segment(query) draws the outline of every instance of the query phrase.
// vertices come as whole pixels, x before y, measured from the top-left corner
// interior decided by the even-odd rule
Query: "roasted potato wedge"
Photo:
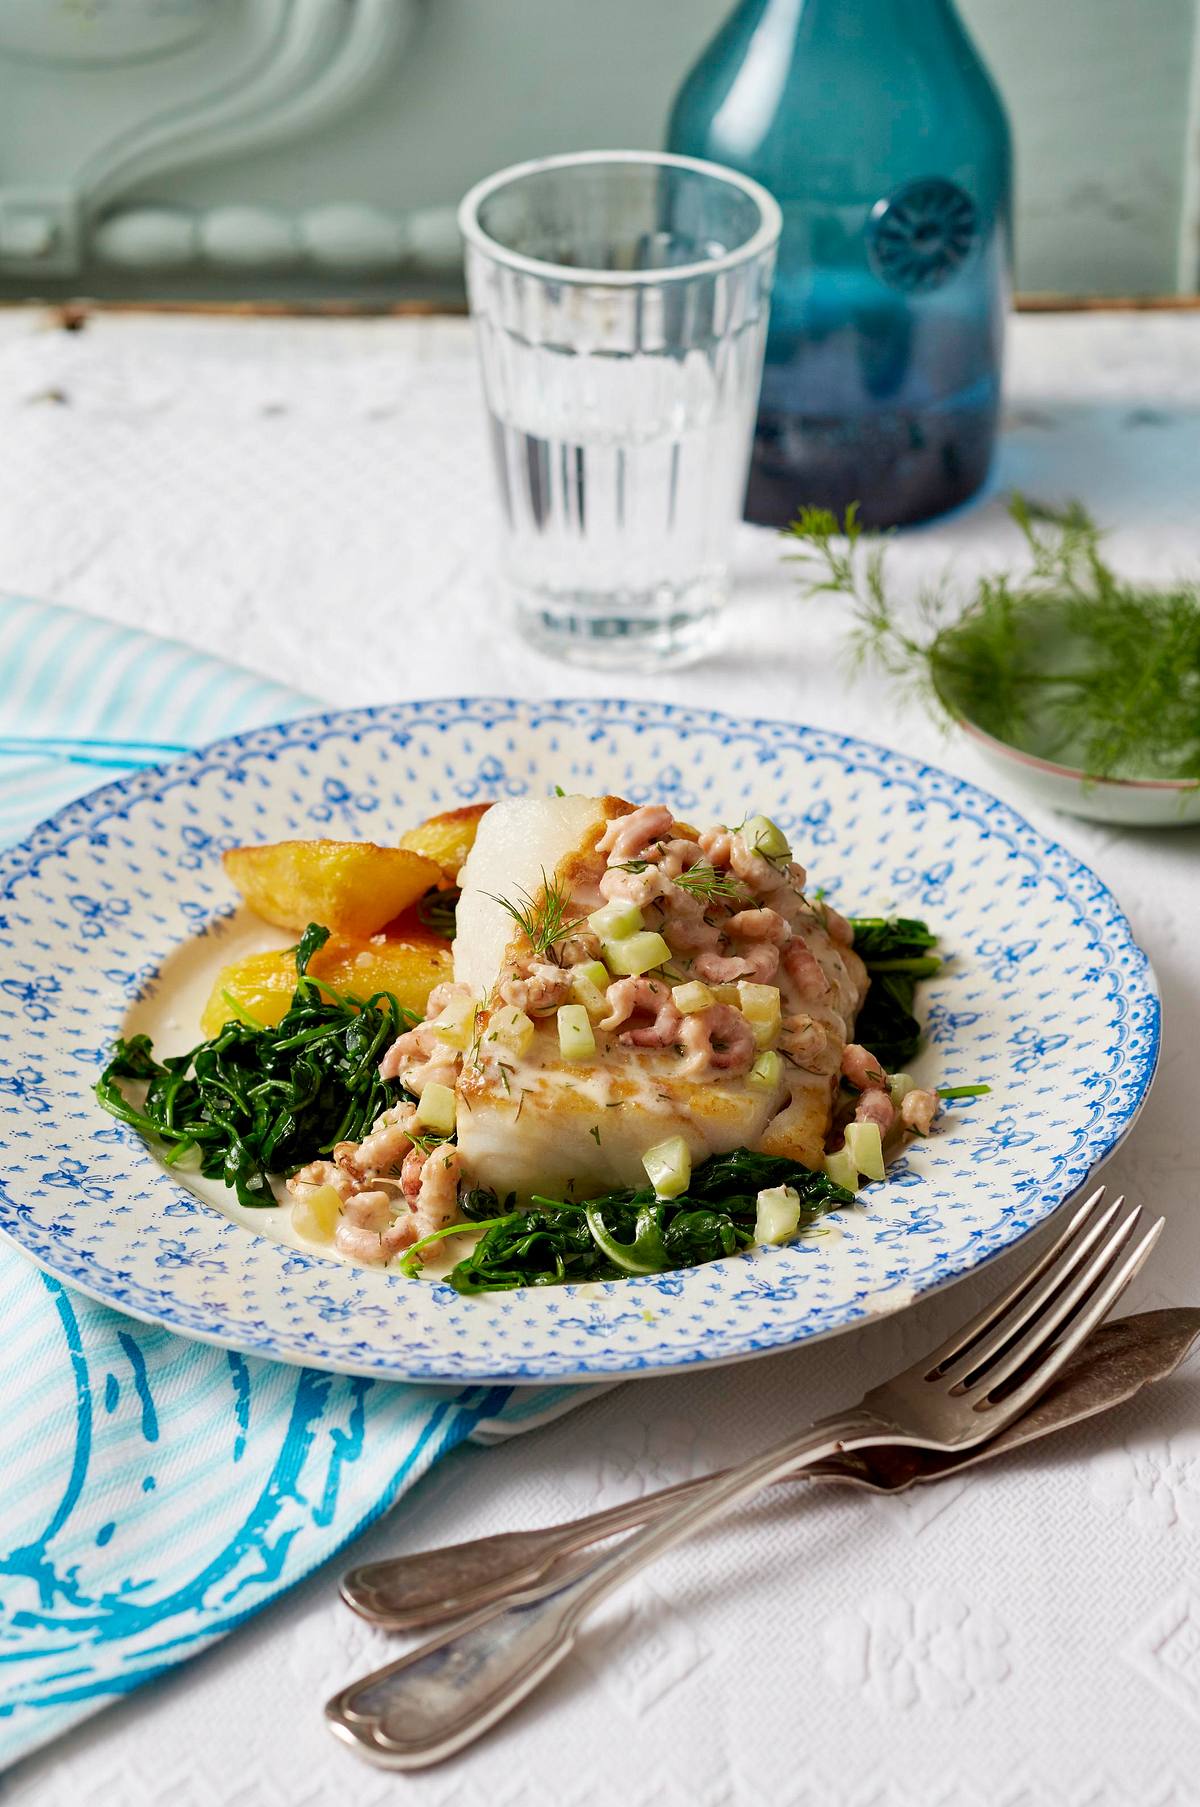
[[[452,976],[452,950],[449,943],[433,935],[413,934],[402,940],[362,940],[334,936],[310,959],[309,972],[342,992],[365,998],[378,991],[391,991],[401,1006],[423,1016],[430,989]],[[205,1038],[217,1035],[226,1022],[237,1019],[274,1027],[286,1013],[296,986],[295,950],[285,949],[247,955],[229,964],[219,973],[200,1022]]]
[[[464,807],[432,817],[400,837],[399,847],[417,852],[439,863],[446,886],[454,884],[474,842],[480,819],[491,806],[489,801]]]
[[[224,869],[244,900],[257,915],[276,926],[301,933],[310,922],[319,922],[336,934],[366,941],[444,877],[440,863],[413,849],[385,848],[370,842],[298,841],[229,849],[223,856]]]

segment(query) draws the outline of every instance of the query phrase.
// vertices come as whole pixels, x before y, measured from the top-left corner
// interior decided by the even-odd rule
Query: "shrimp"
[[[860,1093],[855,1110],[855,1122],[876,1124],[880,1131],[881,1138],[886,1137],[895,1122],[896,1110],[887,1091],[874,1087]]]
[[[785,1019],[782,1025],[779,1040],[780,1050],[805,1072],[816,1074],[831,1074],[837,1071],[841,1063],[842,1045],[840,1039],[825,1025],[803,1013]]]
[[[424,1015],[427,1021],[437,1017],[451,1002],[470,998],[471,994],[468,986],[448,981],[444,981],[433,988],[428,995]]]
[[[337,1164],[358,1178],[376,1177],[394,1172],[411,1147],[411,1131],[415,1117],[415,1108],[410,1104],[402,1102],[386,1110],[376,1119],[371,1131],[361,1143],[345,1142],[335,1145],[334,1154]]]
[[[830,991],[829,980],[812,950],[802,938],[797,937],[790,941],[782,955],[783,967],[802,1001],[813,1001],[825,997]]]
[[[711,950],[699,953],[693,964],[698,977],[711,984],[731,983],[742,979],[760,983],[770,982],[778,973],[780,958],[779,949],[769,941],[763,941],[743,951],[726,955]]]
[[[556,964],[548,961],[532,961],[522,969],[508,969],[502,974],[497,986],[498,995],[503,1002],[532,1016],[549,1015],[569,998],[571,984],[569,973]]]
[[[462,1170],[461,1156],[456,1146],[447,1145],[434,1150],[422,1168],[420,1186],[413,1214],[416,1238],[420,1239],[455,1222],[458,1216],[458,1186]]]
[[[382,1079],[400,1079],[408,1090],[419,1096],[428,1084],[437,1082],[453,1086],[457,1071],[457,1054],[440,1039],[430,1022],[425,1022],[399,1036],[384,1056],[378,1069]]]
[[[686,892],[673,887],[659,900],[664,919],[663,927],[673,950],[684,955],[718,947],[720,932],[716,924],[706,919],[704,901]]]
[[[645,805],[624,816],[611,821],[597,844],[597,851],[609,854],[613,863],[637,858],[646,847],[665,836],[675,824],[670,810],[665,805]]]
[[[712,1070],[732,1073],[748,1072],[757,1055],[752,1029],[740,1012],[726,1005],[715,1004],[683,1018],[680,1038],[689,1061],[685,1069],[688,1077],[695,1079],[707,1077]]]
[[[335,1232],[334,1244],[339,1251],[369,1265],[381,1265],[417,1238],[417,1226],[413,1213],[407,1210],[393,1220],[390,1211],[390,1201],[384,1192],[362,1192],[348,1204]]]
[[[608,988],[609,1015],[599,1022],[599,1029],[612,1031],[619,1028],[639,1012],[648,1014],[653,1020],[627,1029],[618,1038],[623,1046],[653,1048],[669,1047],[679,1042],[683,1019],[674,1003],[671,989],[664,981],[646,977],[620,979]]]
[[[556,951],[561,965],[568,968],[586,963],[599,958],[601,951],[600,938],[589,928],[581,928],[558,944]]]
[[[854,938],[854,928],[850,921],[829,905],[822,903],[821,910],[823,925],[832,940],[844,947],[852,946]]]
[[[302,1198],[307,1192],[326,1186],[332,1187],[344,1202],[357,1187],[354,1175],[335,1163],[323,1160],[316,1160],[301,1168],[286,1181],[287,1191],[296,1199]],[[353,1144],[343,1144],[339,1147],[353,1147]]]
[[[669,879],[673,880],[702,861],[704,856],[697,842],[683,838],[675,838],[647,849],[644,856],[655,863],[660,871]]]
[[[428,1150],[414,1145],[405,1158],[401,1171],[401,1183],[404,1194],[410,1205],[415,1205],[420,1189],[422,1171],[428,1156]]]
[[[878,1060],[859,1044],[849,1043],[844,1050],[841,1063],[841,1071],[851,1084],[863,1091],[885,1088],[889,1080]]]
[[[780,948],[791,938],[791,928],[785,918],[774,909],[764,906],[736,912],[725,925],[727,935],[753,941],[767,941]]]
[[[702,852],[715,869],[720,870],[728,867],[731,861],[733,836],[728,829],[719,827],[706,830],[700,836],[699,845]]]
[[[901,1103],[900,1116],[904,1127],[922,1135],[928,1134],[941,1103],[936,1091],[915,1089],[906,1094]]]
[[[644,870],[636,872],[617,866],[610,866],[604,873],[599,882],[600,895],[607,901],[627,901],[643,909],[670,890],[671,880],[656,865],[647,864]]]

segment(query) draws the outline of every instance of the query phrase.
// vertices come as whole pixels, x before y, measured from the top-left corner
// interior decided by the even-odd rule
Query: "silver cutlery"
[[[1046,1392],[1143,1263],[1163,1227],[1163,1219],[1144,1225],[1140,1206],[1123,1212],[1123,1198],[1105,1205],[1102,1187],[1075,1212],[1060,1237],[1006,1293],[930,1354],[865,1396],[857,1406],[826,1418],[737,1467],[706,1480],[613,1550],[582,1553],[556,1590],[525,1602],[519,1592],[507,1607],[485,1606],[457,1627],[343,1689],[327,1703],[326,1714],[334,1733],[380,1766],[404,1770],[427,1767],[466,1747],[527,1696],[569,1654],[589,1613],[635,1574],[739,1501],[808,1464],[878,1445],[944,1453],[979,1447],[1014,1423]]]
[[[342,1599],[364,1618],[384,1630],[409,1631],[459,1618],[501,1602],[505,1606],[519,1592],[526,1603],[564,1584],[564,1561],[601,1541],[659,1517],[675,1501],[692,1496],[715,1476],[705,1475],[554,1526],[502,1533],[362,1565],[348,1571],[341,1584]],[[1177,1307],[1136,1314],[1100,1325],[1044,1395],[1016,1421],[983,1445],[948,1452],[885,1444],[838,1452],[783,1480],[827,1481],[887,1494],[900,1492],[979,1464],[1118,1406],[1177,1369],[1200,1334],[1200,1307]]]

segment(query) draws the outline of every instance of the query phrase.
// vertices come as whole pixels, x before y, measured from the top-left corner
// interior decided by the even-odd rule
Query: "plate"
[[[251,732],[90,793],[0,857],[0,1229],[45,1269],[123,1312],[243,1352],[352,1373],[435,1382],[570,1380],[652,1373],[750,1357],[896,1310],[1010,1246],[1077,1190],[1129,1129],[1152,1081],[1159,1043],[1159,1006],[1152,973],[1114,899],[1094,875],[999,801],[948,773],[869,744],[793,724],[747,721],[650,703],[455,699],[341,712]],[[219,1186],[200,1198],[168,1174],[140,1138],[102,1113],[89,1091],[114,1035],[147,1026],[178,1049],[197,1037],[195,997],[249,931],[218,861],[223,846],[293,836],[387,839],[429,812],[483,799],[548,793],[554,788],[666,801],[687,820],[739,820],[749,809],[775,816],[829,899],[844,910],[921,914],[939,931],[948,963],[923,994],[929,1041],[914,1070],[928,1084],[989,1083],[991,1095],[947,1112],[939,1133],[911,1149],[854,1207],[826,1220],[827,1234],[666,1275],[462,1299],[438,1281],[363,1270],[289,1243],[288,1213],[240,1212]]]

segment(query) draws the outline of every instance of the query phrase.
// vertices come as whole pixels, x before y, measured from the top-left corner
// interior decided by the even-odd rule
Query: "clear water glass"
[[[753,180],[718,166],[679,156],[609,152],[552,157],[501,171],[470,191],[460,209],[471,311],[475,322],[502,514],[501,576],[521,631],[540,647],[589,666],[651,666],[683,661],[702,650],[728,594],[730,538],[742,509],[761,374],[780,213],[772,197]]]

